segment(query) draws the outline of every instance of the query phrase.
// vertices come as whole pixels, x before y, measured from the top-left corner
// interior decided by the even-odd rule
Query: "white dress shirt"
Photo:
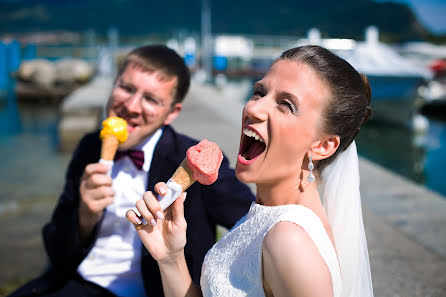
[[[127,155],[114,162],[111,175],[113,180],[112,186],[115,192],[114,202],[106,208],[103,221],[98,232],[98,237],[93,248],[78,268],[78,272],[86,279],[108,289],[119,296],[145,296],[141,270],[141,242],[132,224],[128,222],[125,216],[127,209],[135,209],[135,202],[141,198],[146,190],[149,171],[155,147],[162,134],[162,129],[158,129],[149,139],[134,149],[141,149],[144,153],[144,162],[142,170],[138,170]]]

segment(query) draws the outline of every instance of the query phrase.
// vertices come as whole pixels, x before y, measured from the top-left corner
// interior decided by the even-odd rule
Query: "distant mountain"
[[[396,3],[378,3],[371,0],[343,0],[295,1],[244,0],[238,1],[210,0],[212,8],[212,31],[216,33],[275,34],[303,36],[312,27],[318,27],[325,36],[338,37],[363,38],[365,28],[370,25],[376,25],[379,29],[382,38],[391,41],[399,41],[421,39],[430,33],[421,24],[408,6]],[[84,31],[91,29],[103,34],[111,26],[117,27],[121,35],[137,35],[170,33],[180,29],[196,32],[200,31],[201,15],[201,1],[168,0],[164,1],[136,0],[17,0],[13,1],[0,2],[0,34],[39,31],[65,30],[72,31]]]

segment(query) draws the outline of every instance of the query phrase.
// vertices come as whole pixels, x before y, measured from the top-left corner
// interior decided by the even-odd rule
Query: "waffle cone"
[[[102,139],[101,155],[101,159],[106,160],[114,160],[115,155],[118,147],[119,146],[119,142],[116,136],[112,135],[109,135]]]
[[[171,179],[182,187],[183,192],[195,182],[192,171],[188,168],[186,158],[185,158],[172,176]]]

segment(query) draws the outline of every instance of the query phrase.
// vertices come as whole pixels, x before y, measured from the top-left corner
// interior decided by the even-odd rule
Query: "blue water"
[[[446,196],[446,187],[444,171],[446,167],[446,122],[437,120],[433,118],[427,118],[428,126],[426,130],[421,132],[416,132],[410,129],[399,126],[393,126],[386,123],[371,121],[362,127],[360,132],[357,137],[358,150],[360,155],[412,180],[427,187],[432,190]]]
[[[56,197],[62,191],[64,172],[70,158],[70,154],[62,154],[58,152],[57,124],[59,120],[59,107],[55,105],[29,104],[18,104],[12,90],[13,84],[5,96],[0,97],[0,155],[2,156],[0,164],[0,213],[6,208],[15,207],[15,202],[34,197]]]

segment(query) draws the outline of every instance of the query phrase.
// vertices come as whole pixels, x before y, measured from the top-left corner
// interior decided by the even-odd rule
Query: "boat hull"
[[[416,111],[415,101],[417,97],[417,90],[419,85],[423,83],[424,79],[420,77],[389,76],[367,75],[372,91],[372,97],[371,106],[373,114],[372,115],[373,119],[399,125],[408,126],[412,124],[413,117]]]

